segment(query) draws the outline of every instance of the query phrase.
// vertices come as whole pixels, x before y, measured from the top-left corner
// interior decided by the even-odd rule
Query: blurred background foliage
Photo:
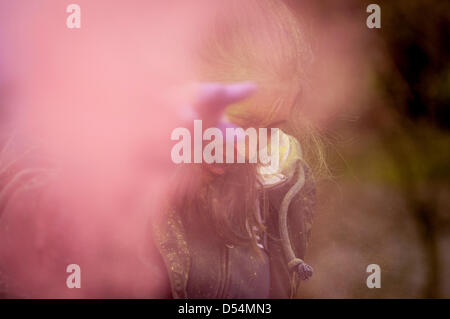
[[[450,297],[450,190],[449,186],[450,140],[449,128],[450,72],[449,32],[450,28],[450,2],[437,0],[389,0],[373,2],[372,1],[320,1],[308,3],[307,10],[320,11],[326,22],[332,24],[351,16],[361,24],[361,31],[367,40],[367,59],[370,64],[369,81],[370,97],[364,101],[363,111],[351,120],[339,120],[325,132],[330,166],[332,177],[319,182],[319,205],[307,260],[315,267],[315,275],[311,281],[304,283],[298,296],[310,298],[338,297],[347,298],[365,298],[378,297],[387,298]],[[382,266],[381,289],[369,289],[366,285],[366,268],[370,263]],[[372,2],[381,6],[381,29],[368,29],[365,24],[368,14],[365,9]],[[306,7],[298,1],[292,0],[286,2],[301,15]]]

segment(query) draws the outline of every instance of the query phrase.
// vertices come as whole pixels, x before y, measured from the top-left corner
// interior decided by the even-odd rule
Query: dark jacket
[[[217,234],[216,230],[201,219],[194,224],[186,225],[177,211],[169,210],[162,220],[154,226],[154,239],[164,261],[169,275],[173,298],[287,298],[295,296],[297,280],[288,265],[289,261],[283,249],[279,226],[279,213],[281,204],[287,193],[300,178],[299,169],[303,168],[304,183],[301,189],[290,201],[287,215],[289,240],[296,257],[303,259],[310,234],[315,200],[315,187],[311,172],[307,165],[301,161],[297,161],[295,157],[300,157],[299,151],[291,148],[291,153],[288,165],[293,168],[289,179],[279,185],[265,189],[267,199],[269,206],[268,214],[265,218],[264,223],[266,230],[264,237],[264,247],[258,252],[250,242],[237,245],[226,244]]]

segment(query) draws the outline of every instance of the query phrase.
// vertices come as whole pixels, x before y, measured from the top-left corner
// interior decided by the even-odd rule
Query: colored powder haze
[[[189,57],[219,7],[220,1],[151,1],[138,0],[118,1],[75,1],[81,8],[81,29],[67,29],[66,24],[68,2],[57,0],[0,0],[0,87],[2,151],[0,155],[2,187],[10,172],[33,168],[52,168],[38,174],[31,186],[42,183],[35,192],[26,189],[15,192],[12,198],[0,197],[2,211],[0,217],[0,296],[15,297],[59,297],[63,298],[92,297],[144,297],[166,296],[168,287],[166,275],[149,243],[150,233],[149,219],[160,211],[161,201],[168,187],[173,166],[170,156],[171,147],[170,132],[181,123],[177,111],[179,105],[188,103],[175,93],[175,88],[195,80]],[[342,107],[347,107],[358,98],[357,82],[359,51],[343,36],[344,31],[335,29],[333,34],[317,25],[315,37],[324,41],[315,58],[321,62],[309,84],[315,93],[305,94],[305,114],[316,125],[327,125]],[[65,268],[70,264],[80,264],[82,289],[67,289]]]

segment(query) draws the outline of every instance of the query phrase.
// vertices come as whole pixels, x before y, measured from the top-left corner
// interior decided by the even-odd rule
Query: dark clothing
[[[217,234],[216,230],[201,219],[189,225],[184,225],[181,218],[175,211],[169,212],[168,218],[156,230],[156,240],[168,270],[174,298],[288,298],[292,296],[292,274],[288,267],[288,261],[284,255],[278,228],[278,211],[284,196],[296,180],[297,173],[292,179],[268,191],[269,216],[265,216],[264,223],[266,227],[265,246],[258,252],[250,242],[237,245],[226,244]],[[290,241],[297,256],[303,260],[312,222],[312,213],[315,200],[315,187],[309,168],[304,164],[305,178],[305,184],[289,205],[288,224]]]

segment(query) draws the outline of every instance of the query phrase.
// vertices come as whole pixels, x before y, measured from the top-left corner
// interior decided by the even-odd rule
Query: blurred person
[[[34,48],[43,48],[38,57],[47,57],[46,50],[68,58],[71,77],[63,78],[59,67],[66,60],[29,59],[26,102],[32,101],[25,133],[4,143],[0,155],[0,289],[9,297],[66,297],[287,298],[296,296],[299,281],[310,278],[313,270],[304,260],[311,229],[315,197],[314,171],[321,161],[313,133],[302,115],[302,92],[307,81],[306,71],[311,59],[309,46],[297,20],[287,6],[276,0],[232,0],[220,5],[207,32],[198,34],[199,40],[193,65],[197,80],[204,83],[196,100],[185,107],[194,119],[201,119],[210,126],[229,127],[279,128],[279,167],[275,170],[261,164],[187,164],[177,168],[172,178],[168,178],[170,165],[161,166],[170,142],[159,140],[177,120],[163,121],[163,115],[170,119],[171,112],[161,113],[162,107],[148,110],[148,99],[158,99],[158,76],[171,68],[178,55],[164,61],[161,70],[156,67],[165,50],[153,52],[146,66],[139,62],[146,49],[156,49],[143,40],[136,60],[133,41],[127,33],[147,20],[145,14],[127,16],[128,29],[120,33],[120,50],[115,38],[99,43],[94,38],[108,29],[100,22],[90,24],[89,37],[78,36],[75,40],[53,27],[55,11],[41,17],[59,40],[43,46],[38,42]],[[65,266],[78,262],[88,279],[82,279],[82,289],[67,290]],[[140,152],[144,144],[152,153],[151,172],[136,166],[133,152]],[[168,198],[164,209],[155,213],[157,205],[148,204],[145,192],[149,192],[153,198]],[[93,72],[89,61],[104,62],[105,72]],[[35,142],[42,139],[52,152],[36,152]],[[92,13],[103,10],[104,3],[88,3]],[[88,47],[91,59],[76,59]],[[69,122],[54,120],[67,114],[72,114]],[[166,50],[176,49],[161,36]],[[49,66],[52,76],[42,77],[42,71]],[[156,69],[158,74],[146,83],[147,75]],[[152,220],[152,229],[145,228],[147,218]],[[121,12],[122,5],[116,4],[112,12]],[[144,228],[152,238],[144,242]],[[154,85],[153,89],[143,93],[145,85]],[[123,64],[116,62],[119,56],[128,62]],[[77,97],[74,87],[84,93]],[[121,77],[115,73],[124,71],[127,76]],[[132,100],[139,103],[121,105]],[[139,163],[146,161],[139,155]]]
[[[307,149],[309,154],[316,145],[300,145],[299,140],[312,133],[306,128],[300,110],[302,85],[311,56],[308,45],[295,17],[282,2],[270,0],[250,0],[246,1],[228,1],[216,18],[213,26],[200,45],[197,68],[200,80],[213,83],[205,84],[200,93],[200,103],[192,105],[194,119],[201,119],[210,126],[252,128],[280,128],[279,143],[279,169],[271,169],[262,164],[241,163],[227,164],[182,164],[173,180],[173,188],[165,214],[153,221],[154,239],[166,266],[173,298],[287,298],[296,296],[299,280],[308,280],[312,274],[312,268],[303,261],[311,230],[315,196],[315,186],[312,171],[301,148]],[[258,86],[255,90],[248,84],[241,81],[250,81]],[[226,116],[221,117],[227,105]]]

